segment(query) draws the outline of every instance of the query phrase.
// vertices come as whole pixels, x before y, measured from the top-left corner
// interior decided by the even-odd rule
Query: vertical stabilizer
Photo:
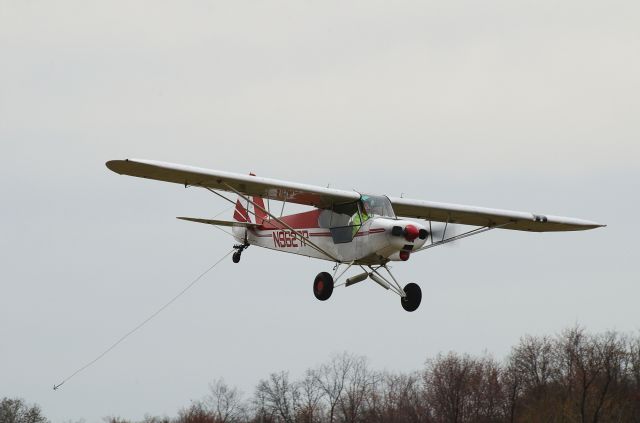
[[[262,210],[266,210],[264,202],[262,198],[261,197],[257,197],[253,196],[252,201],[259,207],[254,207],[255,215],[257,224],[262,225],[265,220],[268,220],[268,215]]]
[[[241,198],[237,198],[236,204],[234,212],[233,219],[239,222],[242,222],[251,223],[251,221],[248,210],[247,209],[241,202]]]
[[[266,210],[264,201],[261,197],[253,196],[255,197],[250,197],[252,201],[257,207],[250,203],[240,197],[237,198],[233,219],[240,222],[252,223],[251,215],[255,216],[256,224],[261,225],[266,220],[268,220],[268,215],[262,210]],[[250,173],[251,176],[257,176],[253,173]]]

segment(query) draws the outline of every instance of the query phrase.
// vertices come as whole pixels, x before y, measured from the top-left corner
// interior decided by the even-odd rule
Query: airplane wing
[[[329,208],[334,204],[338,204],[356,201],[360,198],[360,194],[353,191],[341,190],[254,176],[246,175],[162,162],[138,159],[111,160],[105,164],[109,169],[119,174],[176,183],[188,186],[200,186],[218,190],[233,192],[234,189],[246,195],[255,196],[323,208]]]
[[[498,226],[503,229],[539,232],[587,230],[599,227],[606,226],[595,222],[575,218],[538,214],[527,212],[487,208],[435,202],[402,198],[390,198],[395,213],[399,216],[424,219],[434,221],[476,226]]]
[[[188,186],[198,186],[230,192],[238,191],[246,195],[255,196],[323,208],[329,208],[333,205],[355,201],[360,198],[360,194],[354,191],[341,190],[254,176],[155,161],[135,159],[109,161],[105,165],[111,170],[120,174],[176,183]],[[586,230],[604,226],[595,222],[580,219],[514,211],[400,198],[389,198],[397,216],[424,219],[434,221],[477,226],[495,226],[505,229],[537,232]]]

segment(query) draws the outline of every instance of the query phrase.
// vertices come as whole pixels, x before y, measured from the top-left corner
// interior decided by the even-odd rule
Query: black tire
[[[236,251],[232,256],[232,261],[235,263],[239,263],[241,258],[241,253],[240,251]]]
[[[422,296],[420,287],[414,283],[409,283],[404,287],[404,291],[407,297],[401,297],[401,304],[404,310],[411,312],[415,311],[420,305]]]
[[[334,286],[333,278],[329,273],[325,272],[320,272],[316,277],[314,281],[313,287],[313,291],[316,298],[321,301],[325,301],[330,298],[332,294]]]

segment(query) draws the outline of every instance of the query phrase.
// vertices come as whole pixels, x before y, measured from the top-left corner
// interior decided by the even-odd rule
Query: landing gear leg
[[[372,271],[368,276],[385,289],[391,290],[400,296],[401,304],[404,310],[411,312],[415,311],[420,305],[422,296],[420,287],[414,283],[409,283],[403,289],[385,264],[377,267],[369,266]],[[386,279],[379,271],[380,269],[384,269],[392,279],[390,280]]]
[[[233,253],[232,257],[232,261],[235,263],[239,263],[241,258],[241,255],[244,249],[248,248],[250,244],[249,245],[246,241],[244,244],[238,244],[233,246],[233,247],[236,251]]]

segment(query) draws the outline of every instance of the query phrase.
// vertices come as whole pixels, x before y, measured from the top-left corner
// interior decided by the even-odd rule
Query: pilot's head
[[[363,199],[363,206],[366,213],[368,214],[371,212],[372,208],[372,201],[370,197],[364,196]]]

